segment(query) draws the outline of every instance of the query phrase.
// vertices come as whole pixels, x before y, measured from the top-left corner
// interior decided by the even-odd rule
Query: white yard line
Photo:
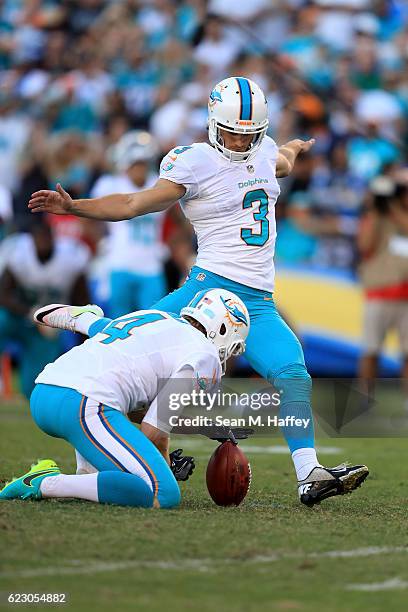
[[[358,591],[373,592],[388,590],[401,590],[408,589],[408,581],[402,580],[400,578],[396,577],[385,581],[377,583],[357,584],[350,584],[345,587],[347,591],[348,590]]]
[[[12,571],[0,572],[0,579],[23,578],[29,578],[45,576],[76,575],[105,573],[143,568],[176,571],[186,571],[191,570],[205,572],[218,571],[220,566],[241,565],[263,565],[287,559],[352,558],[401,553],[408,553],[408,547],[368,547],[348,550],[338,550],[322,552],[300,553],[274,553],[267,555],[261,555],[248,558],[229,558],[221,559],[197,558],[169,561],[148,561],[138,560],[103,562],[97,562],[82,560],[68,560],[64,566],[51,566],[40,568],[29,568]],[[353,587],[362,585],[349,585]],[[406,588],[405,587],[392,587],[394,588]]]
[[[285,445],[272,445],[264,446],[260,445],[248,444],[245,442],[240,442],[240,447],[245,452],[257,454],[289,454],[289,448]],[[207,449],[211,452],[210,442],[200,439],[183,439],[176,439],[184,449],[193,450],[202,450]],[[343,449],[333,446],[317,446],[316,449],[318,453],[325,454],[339,454],[343,452]],[[214,450],[218,442],[213,441]]]
[[[282,445],[270,446],[264,446],[248,445],[244,443],[241,443],[240,446],[245,452],[259,454],[289,454],[289,450],[287,446]],[[328,446],[326,447],[319,447],[319,446],[315,448],[317,452],[323,454],[339,454],[343,451],[341,448]]]

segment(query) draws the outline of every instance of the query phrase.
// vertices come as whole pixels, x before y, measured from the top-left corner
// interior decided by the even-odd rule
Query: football
[[[241,449],[231,441],[227,440],[219,445],[212,455],[207,466],[206,477],[207,488],[211,497],[215,503],[220,506],[229,506],[234,505],[238,506],[245,498],[249,489],[251,480],[251,469],[247,458]]]

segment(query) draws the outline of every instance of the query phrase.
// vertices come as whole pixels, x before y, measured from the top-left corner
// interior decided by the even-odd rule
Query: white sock
[[[94,474],[72,475],[59,474],[59,475],[45,477],[42,481],[40,487],[41,494],[45,498],[77,498],[91,501],[98,502],[97,483],[98,473],[92,473]]]
[[[89,474],[97,472],[98,470],[93,466],[75,449],[75,453],[77,464],[76,474],[78,475],[83,474]]]
[[[298,449],[292,453],[292,458],[296,472],[297,477],[298,481],[304,480],[307,477],[314,467],[322,465],[317,460],[316,450],[313,448],[302,448]]]
[[[92,324],[101,318],[100,316],[90,312],[86,312],[81,314],[75,318],[75,331],[87,336],[89,335],[89,329]]]

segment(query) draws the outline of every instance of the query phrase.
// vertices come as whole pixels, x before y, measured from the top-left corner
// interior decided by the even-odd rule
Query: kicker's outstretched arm
[[[72,215],[108,221],[116,221],[128,219],[145,214],[164,210],[180,199],[185,193],[185,187],[164,179],[159,179],[153,188],[130,194],[115,194],[93,199],[81,199],[75,200],[57,183],[56,191],[50,190],[43,190],[33,193],[28,205],[32,212],[47,212],[60,215]]]

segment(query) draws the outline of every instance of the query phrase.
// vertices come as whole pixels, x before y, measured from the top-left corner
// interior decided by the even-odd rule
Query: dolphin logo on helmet
[[[232,300],[228,299],[225,299],[221,296],[220,296],[223,303],[228,312],[235,318],[237,322],[248,326],[248,322],[244,312],[238,308],[237,304],[236,303],[228,304]]]
[[[215,89],[214,88],[211,92],[209,97],[211,101],[212,101],[214,105],[217,101],[222,102],[222,97],[220,92]]]
[[[223,373],[225,373],[226,360],[233,355],[241,355],[245,349],[245,340],[248,334],[250,325],[248,312],[245,305],[239,297],[230,291],[222,289],[200,290],[185,308],[181,309],[181,316],[189,321],[193,320],[199,323],[205,332],[206,337],[215,345],[218,351]]]

